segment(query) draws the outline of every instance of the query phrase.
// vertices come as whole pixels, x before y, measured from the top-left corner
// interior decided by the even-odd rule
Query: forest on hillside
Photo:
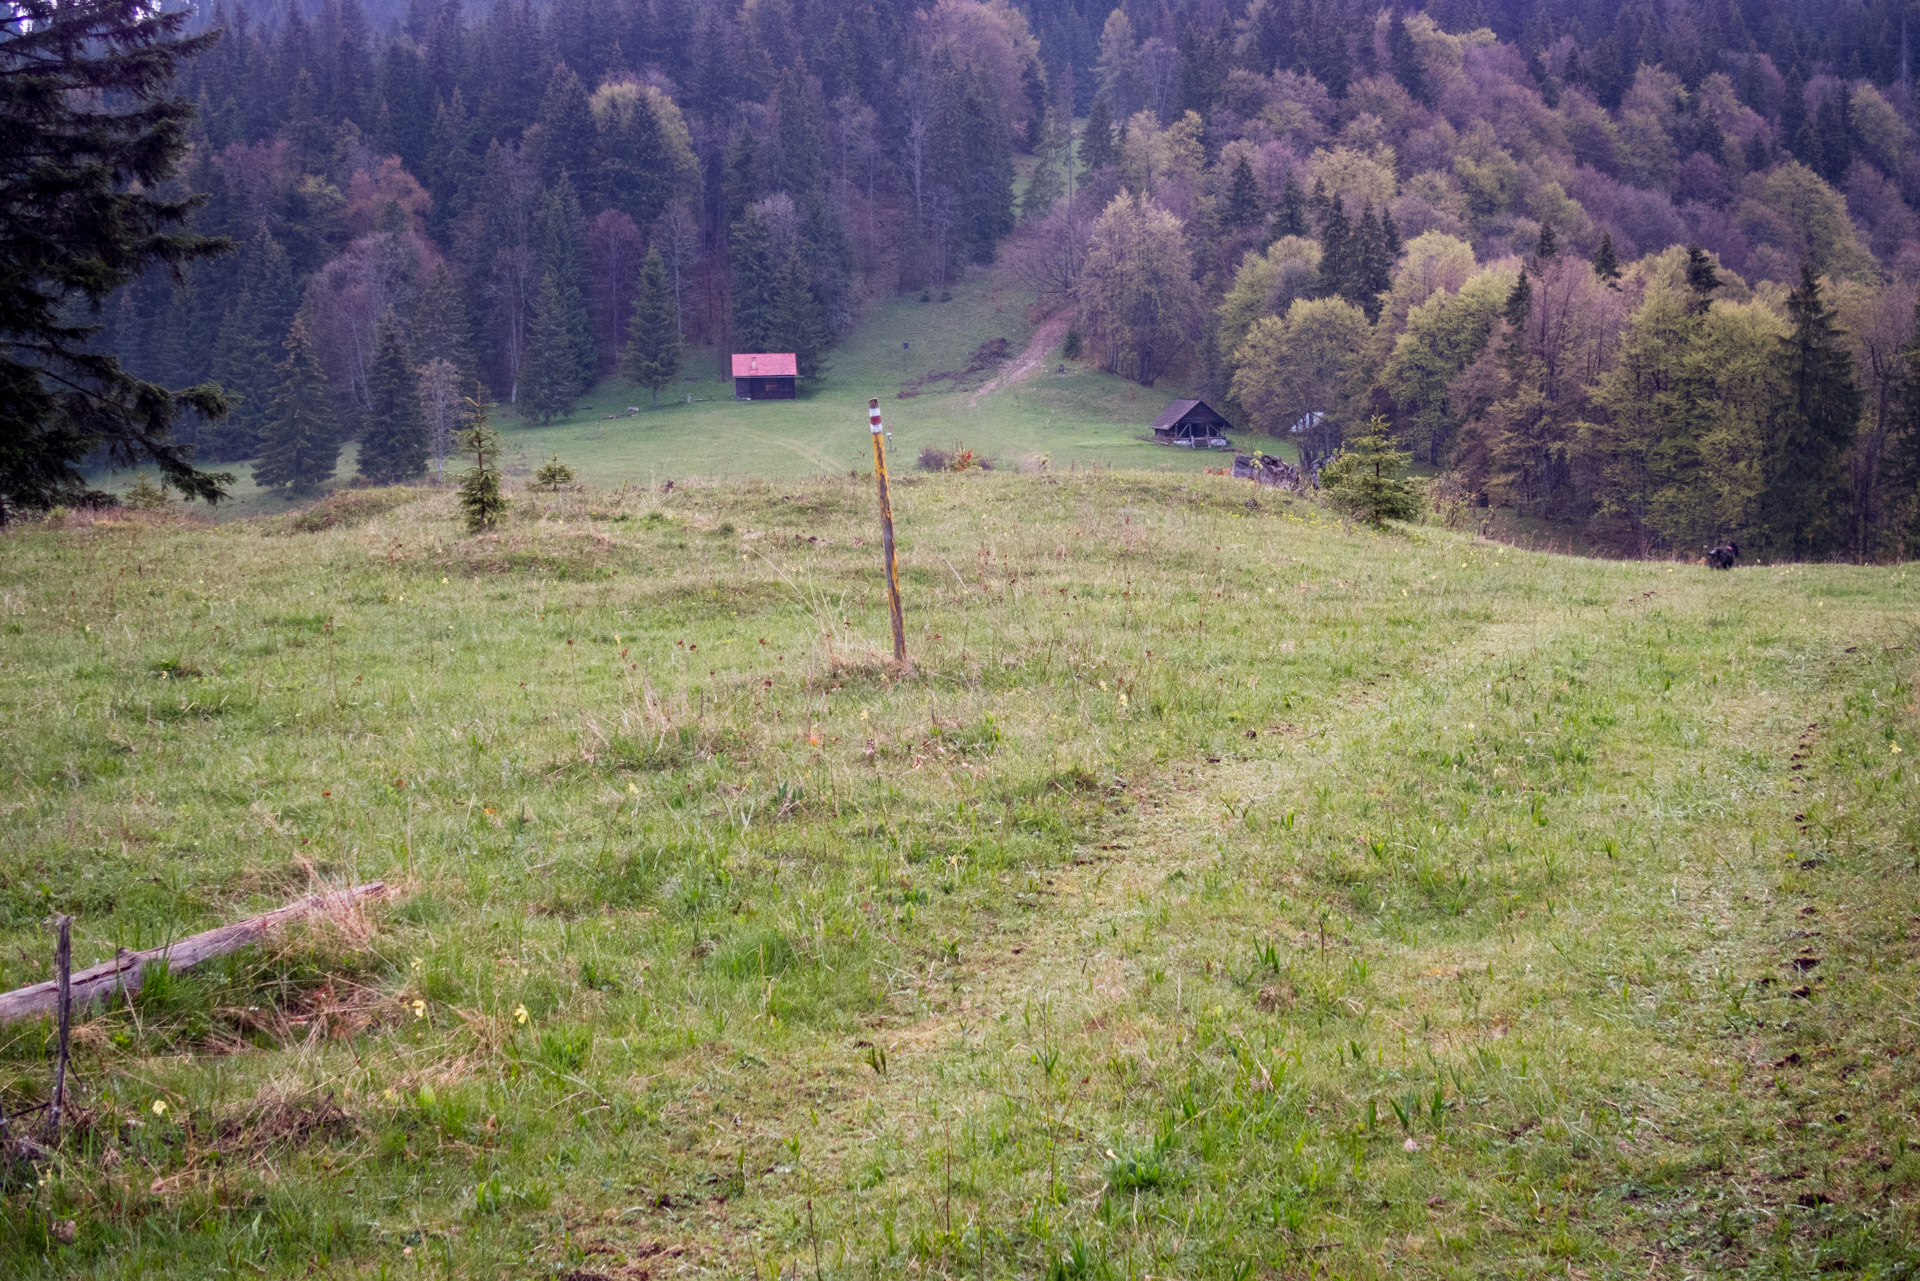
[[[807,379],[829,376],[832,346],[876,296],[931,289],[998,259],[1034,287],[1041,311],[1074,310],[1071,350],[1137,382],[1183,379],[1244,423],[1325,457],[1366,418],[1380,415],[1457,500],[1572,524],[1625,552],[1652,553],[1735,536],[1771,556],[1888,558],[1920,544],[1920,363],[1914,331],[1920,226],[1907,0],[1897,2],[1440,0],[1419,9],[1337,0],[1094,4],[1089,0],[551,0],[422,0],[372,13],[353,0],[213,9],[198,15],[224,37],[186,65],[176,88],[199,107],[179,191],[205,193],[195,228],[232,237],[236,253],[138,280],[106,305],[99,341],[142,375],[176,387],[213,380],[236,395],[232,413],[194,426],[199,460],[294,459],[266,477],[295,486],[332,473],[338,443],[358,437],[375,479],[405,478],[445,445],[476,382],[532,419],[552,419],[605,375],[670,386],[684,345],[796,350]]]

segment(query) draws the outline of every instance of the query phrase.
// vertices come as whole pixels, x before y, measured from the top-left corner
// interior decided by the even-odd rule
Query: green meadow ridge
[[[210,525],[120,513],[7,530],[0,568],[0,987],[49,977],[48,915],[73,913],[76,965],[240,918],[325,884],[386,878],[393,901],[191,973],[151,972],[135,1002],[89,1015],[76,1029],[77,1118],[57,1161],[1,1178],[0,1272],[9,1277],[405,1276],[1530,1277],[1908,1275],[1916,1252],[1920,806],[1914,571],[1837,565],[1707,568],[1536,555],[1434,527],[1355,530],[1314,504],[1202,473],[900,475],[895,493],[913,675],[892,670],[868,477],[517,492],[501,533],[462,537],[450,492],[349,490],[306,512]],[[0,1099],[15,1117],[45,1097],[48,1025],[0,1029]]]

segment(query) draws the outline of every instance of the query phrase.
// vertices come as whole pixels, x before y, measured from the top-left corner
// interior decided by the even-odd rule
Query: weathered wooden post
[[[877,482],[895,661],[903,666],[907,664],[903,611],[898,581],[897,564],[888,475],[886,465],[882,419],[877,398],[869,400],[869,423],[873,443],[875,471]]]
[[[69,1061],[72,1000],[71,991],[71,949],[70,938],[71,916],[63,914],[56,921],[57,939],[56,955],[57,985],[57,1054],[54,1068],[47,1123],[50,1137],[57,1143],[63,1110],[65,1081]]]

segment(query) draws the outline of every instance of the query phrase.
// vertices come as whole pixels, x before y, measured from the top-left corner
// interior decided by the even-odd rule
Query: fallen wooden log
[[[163,946],[139,952],[121,952],[116,958],[71,975],[71,1004],[76,1008],[108,999],[121,992],[138,992],[144,965],[164,960],[174,973],[236,951],[258,941],[276,929],[293,921],[385,895],[387,886],[381,880],[345,889],[313,895],[244,921],[210,930]],[[0,994],[0,1024],[55,1012],[59,1004],[58,979]]]

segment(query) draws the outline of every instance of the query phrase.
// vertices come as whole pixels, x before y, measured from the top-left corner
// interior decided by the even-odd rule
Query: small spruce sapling
[[[573,484],[574,480],[574,472],[570,467],[561,463],[555,455],[535,472],[534,486],[548,492],[556,492]]]
[[[1349,440],[1337,455],[1321,472],[1319,483],[1334,506],[1356,520],[1380,529],[1388,519],[1408,521],[1419,518],[1423,505],[1416,484],[1404,475],[1411,454],[1393,448],[1385,420],[1377,416],[1369,419],[1359,435]]]
[[[469,423],[459,438],[462,451],[472,458],[474,464],[462,478],[458,497],[469,533],[480,533],[495,528],[508,508],[508,501],[502,491],[498,458],[501,446],[498,434],[490,425],[484,387],[476,385],[476,396],[466,399]]]
[[[156,513],[168,510],[172,505],[172,500],[167,490],[143,473],[138,475],[122,496],[122,503],[131,510]]]

